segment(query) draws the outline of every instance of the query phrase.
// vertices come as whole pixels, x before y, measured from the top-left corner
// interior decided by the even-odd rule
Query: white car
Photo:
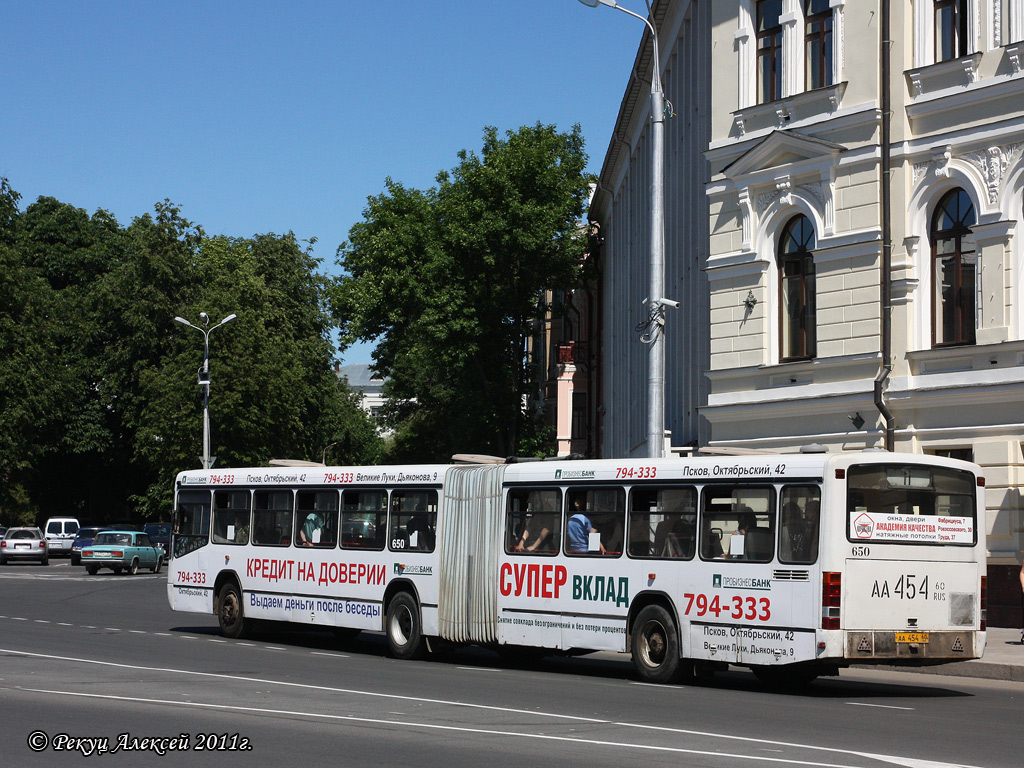
[[[39,528],[31,527],[13,527],[8,529],[0,543],[0,566],[4,565],[13,560],[36,560],[43,566],[48,565],[48,547],[42,532]]]
[[[79,528],[79,521],[72,517],[55,517],[47,520],[44,531],[50,555],[70,555],[73,542]]]

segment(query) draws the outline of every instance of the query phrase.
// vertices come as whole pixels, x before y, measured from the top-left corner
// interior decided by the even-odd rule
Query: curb
[[[1024,682],[1024,667],[1015,665],[995,663],[982,661],[964,661],[929,667],[910,667],[878,665],[873,668],[881,670],[958,677],[965,677],[978,679],[999,680],[1014,682]]]

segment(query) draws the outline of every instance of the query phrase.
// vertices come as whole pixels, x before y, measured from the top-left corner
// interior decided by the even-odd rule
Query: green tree
[[[213,447],[219,467],[260,464],[277,457],[319,459],[327,442],[338,441],[330,456],[336,463],[371,463],[379,456],[380,442],[371,423],[333,370],[332,321],[326,310],[326,279],[316,273],[319,262],[289,234],[209,238],[168,200],[123,228],[102,209],[93,215],[44,196],[20,213],[17,193],[0,181],[0,522],[31,521],[56,513],[74,513],[95,522],[168,516],[175,473],[199,465],[202,416],[195,373],[202,359],[202,338],[172,320],[177,314],[196,320],[201,310],[217,319],[235,311],[239,320],[214,333],[211,346]]]
[[[389,179],[384,194],[369,198],[363,221],[352,227],[348,242],[339,248],[338,263],[345,270],[332,290],[332,308],[341,328],[343,346],[357,340],[379,340],[374,356],[376,372],[387,376],[385,418],[395,428],[388,455],[393,460],[443,460],[456,451],[514,453],[522,430],[533,423],[520,405],[528,387],[525,348],[529,322],[536,317],[544,288],[566,288],[574,284],[586,245],[578,230],[588,190],[583,141],[578,125],[566,134],[538,123],[500,136],[494,127],[484,128],[482,154],[460,151],[458,166],[437,176],[438,186],[427,191],[411,190]]]

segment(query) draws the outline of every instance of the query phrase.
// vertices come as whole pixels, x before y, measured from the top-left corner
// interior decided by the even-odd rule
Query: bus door
[[[210,489],[179,489],[173,522],[173,533],[171,547],[172,558],[168,566],[168,581],[169,599],[172,609],[196,612],[213,612],[213,584],[207,576],[212,503]]]
[[[723,662],[768,664],[789,655],[795,639],[776,629],[792,604],[791,584],[780,584],[773,579],[777,525],[776,488],[768,485],[716,484],[704,486],[701,493],[699,550],[705,567],[694,570],[695,577],[685,588],[680,612],[689,620],[689,646],[692,657]]]
[[[571,586],[565,561],[559,557],[563,538],[562,513],[562,489],[555,487],[510,487],[505,497],[502,552],[498,585],[498,642],[502,644],[552,648],[562,648],[562,613],[571,603]]]

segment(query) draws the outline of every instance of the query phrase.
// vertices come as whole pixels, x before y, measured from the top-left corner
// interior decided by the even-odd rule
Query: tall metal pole
[[[579,0],[586,6],[595,7],[600,4],[619,10],[644,22],[652,34],[653,56],[650,102],[651,117],[650,284],[648,303],[649,318],[643,338],[650,345],[648,380],[648,429],[647,433],[648,453],[649,458],[662,458],[664,453],[665,417],[665,360],[664,327],[666,302],[663,297],[665,264],[664,257],[664,135],[665,101],[660,74],[659,43],[650,1],[647,0],[649,19],[620,6],[613,0]]]
[[[210,379],[209,370],[209,334],[215,329],[236,319],[237,315],[232,313],[211,328],[200,327],[179,316],[175,317],[175,321],[197,330],[204,335],[204,346],[203,365],[200,371],[199,382],[204,389],[202,450],[201,463],[203,469],[208,470],[212,468],[213,460],[210,455],[211,435],[209,412]],[[204,312],[200,312],[200,321],[205,325],[209,325],[209,316]]]

